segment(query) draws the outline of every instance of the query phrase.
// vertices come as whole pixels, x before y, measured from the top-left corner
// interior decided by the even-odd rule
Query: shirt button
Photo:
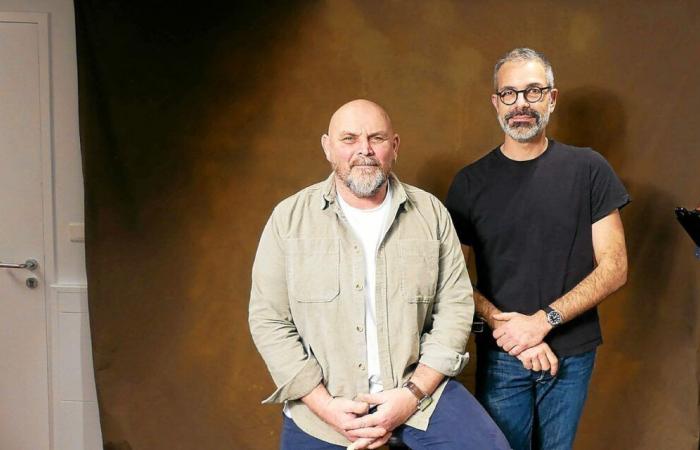
[[[363,371],[364,371],[364,364],[362,363],[358,363],[358,368]]]
[[[362,290],[363,286],[361,282],[360,284],[359,282],[355,284],[356,291],[357,290]]]
[[[363,332],[363,327],[359,325],[356,328],[358,332]]]

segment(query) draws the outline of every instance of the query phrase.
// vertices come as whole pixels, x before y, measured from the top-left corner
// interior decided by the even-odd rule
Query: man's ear
[[[498,112],[498,97],[496,94],[492,94],[491,97],[491,102],[495,110]]]
[[[327,160],[332,163],[329,145],[329,141],[330,137],[326,134],[321,135],[321,144],[322,148]]]
[[[550,93],[550,97],[549,110],[550,113],[554,111],[556,106],[556,103],[558,99],[558,95],[559,91],[556,89],[552,89]]]
[[[396,161],[398,156],[398,152],[400,144],[400,136],[397,134],[395,134],[392,143],[393,145],[394,161]]]

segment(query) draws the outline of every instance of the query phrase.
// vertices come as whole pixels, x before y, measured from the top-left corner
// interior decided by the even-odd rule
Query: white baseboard
[[[50,384],[52,411],[52,450],[97,450],[102,448],[102,443],[93,367],[86,284],[55,284],[50,286],[49,292],[50,330],[49,334],[50,350]]]

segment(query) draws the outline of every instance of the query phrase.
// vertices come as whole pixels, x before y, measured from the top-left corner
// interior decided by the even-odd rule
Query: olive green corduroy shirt
[[[365,270],[362,247],[337,203],[334,173],[325,181],[308,187],[277,205],[264,229],[253,265],[249,320],[252,336],[278,388],[264,403],[287,402],[295,423],[312,436],[339,445],[350,445],[349,441],[309,410],[300,399],[322,382],[332,396],[353,399],[359,393],[367,393],[369,388],[366,357],[364,280]],[[392,197],[388,223],[376,255],[376,318],[382,384],[386,390],[397,387],[408,381],[419,361],[449,377],[456,376],[468,362],[465,350],[474,310],[472,292],[460,245],[447,210],[433,195],[400,182],[392,173],[390,178]],[[428,409],[416,412],[406,423],[424,431],[447,380],[433,394],[434,401]]]

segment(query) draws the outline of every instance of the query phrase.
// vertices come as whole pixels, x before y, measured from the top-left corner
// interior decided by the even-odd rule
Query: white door
[[[45,202],[51,202],[52,198],[44,198],[46,186],[42,186],[43,171],[52,164],[46,160],[41,146],[51,145],[46,140],[46,102],[49,97],[45,80],[45,24],[7,20],[8,15],[0,15],[0,263],[23,263],[30,258],[39,262],[36,270],[0,268],[0,450],[49,450],[49,401],[46,297],[44,219]],[[30,279],[35,279],[36,287],[30,288],[27,284]]]

